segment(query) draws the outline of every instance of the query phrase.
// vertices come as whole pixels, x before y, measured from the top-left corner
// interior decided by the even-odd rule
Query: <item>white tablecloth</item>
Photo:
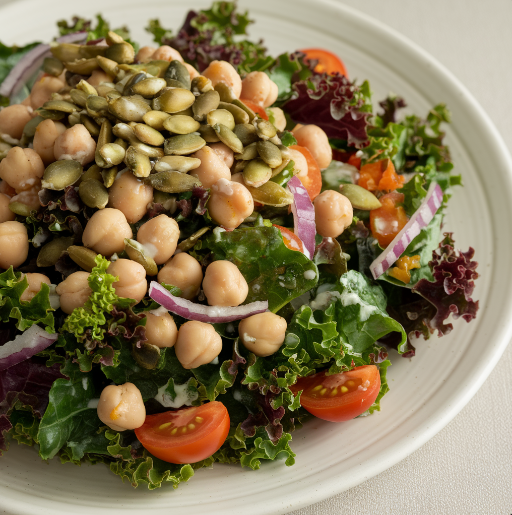
[[[289,515],[388,514],[398,515],[479,514],[512,514],[512,373],[512,346],[508,347],[494,371],[474,398],[446,428],[414,454],[385,472],[346,492],[295,512]],[[499,130],[508,146],[512,149],[512,0],[371,0],[337,0],[376,18],[406,36],[429,52],[456,75],[483,106]],[[16,0],[0,0],[1,6]],[[510,230],[508,223],[504,222],[504,230]]]

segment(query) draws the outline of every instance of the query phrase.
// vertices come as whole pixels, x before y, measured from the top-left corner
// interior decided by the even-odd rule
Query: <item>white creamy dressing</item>
[[[168,310],[165,307],[161,306],[156,309],[148,311],[148,313],[149,313],[156,316],[163,316],[167,314],[168,314]]]
[[[54,284],[50,284],[49,289],[50,287],[49,298],[50,304],[52,309],[56,309],[60,308],[60,297],[56,292],[56,286],[58,286]]]
[[[303,273],[305,280],[314,280],[316,277],[316,272],[313,270],[308,270]]]
[[[222,227],[216,227],[213,229],[213,233],[215,237],[215,241],[218,242],[221,240],[221,233],[226,232]]]
[[[153,398],[165,407],[172,408],[179,408],[185,405],[191,406],[193,401],[195,401],[198,397],[198,393],[192,393],[188,391],[188,381],[182,385],[174,384],[174,390],[176,394],[174,401],[166,391],[168,384],[166,384],[159,388],[157,395]]]
[[[38,232],[34,237],[32,240],[33,245],[36,247],[36,248],[41,246],[41,244],[45,242],[47,238],[42,232]]]
[[[246,342],[256,342],[257,339],[256,338],[251,336],[247,333],[244,333],[243,336],[243,340]]]
[[[93,399],[89,400],[87,407],[87,408],[92,409],[97,409],[97,408],[99,404],[99,398],[95,399]]]
[[[217,181],[213,187],[213,189],[227,196],[231,196],[234,193],[231,181],[228,180],[224,178],[222,178]]]

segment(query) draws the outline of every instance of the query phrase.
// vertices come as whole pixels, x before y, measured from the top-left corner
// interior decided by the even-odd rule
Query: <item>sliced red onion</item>
[[[314,254],[315,248],[316,225],[315,222],[315,212],[313,204],[310,199],[309,194],[298,177],[294,176],[288,181],[287,185],[294,198],[291,208],[294,220],[294,233],[300,238],[303,243],[306,256],[311,259]]]
[[[443,191],[437,183],[432,182],[422,203],[407,223],[387,247],[370,265],[370,269],[375,280],[393,265],[405,251],[408,246],[415,237],[420,233],[421,229],[425,227],[430,223],[443,201]]]
[[[36,72],[41,66],[44,58],[51,55],[50,49],[50,45],[44,44],[40,44],[32,49],[26,54],[21,59],[11,70],[0,86],[0,95],[9,97],[18,92],[21,88]],[[84,42],[87,37],[87,32],[78,32],[57,38],[57,42],[62,43],[77,43]]]
[[[209,323],[225,323],[246,318],[255,314],[265,312],[268,308],[268,301],[259,301],[235,307],[208,306],[195,303],[190,301],[173,295],[161,285],[152,280],[149,290],[149,296],[166,309],[186,319],[199,321]]]
[[[40,352],[48,347],[57,340],[59,334],[50,334],[40,327],[36,325],[32,325],[29,329],[25,330],[22,334],[16,336],[14,340],[5,343],[0,349],[0,371],[4,370],[25,360]]]

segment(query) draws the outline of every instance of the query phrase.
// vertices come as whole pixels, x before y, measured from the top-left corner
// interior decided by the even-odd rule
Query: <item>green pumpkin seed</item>
[[[118,123],[111,129],[114,135],[127,141],[131,141],[136,139],[135,135],[132,128],[128,124],[124,123]]]
[[[290,159],[283,158],[281,165],[272,169],[272,177],[274,177],[281,173],[291,162],[291,164],[292,168],[295,164],[295,162]],[[293,173],[294,171],[293,176],[294,175],[298,172],[294,168]]]
[[[169,113],[175,113],[191,107],[195,103],[196,98],[192,92],[184,88],[173,88],[169,89],[166,89],[160,96],[155,99],[159,107],[155,110],[160,110]]]
[[[97,86],[97,90],[98,96],[100,96],[106,99],[107,99],[107,95],[111,94],[113,92],[119,94],[112,83],[102,83]],[[114,99],[110,97],[109,97],[112,101]]]
[[[170,212],[172,215],[177,209],[177,203],[176,198],[174,195],[156,190],[154,190],[153,200],[154,204],[161,204],[165,210]]]
[[[102,146],[99,150],[99,152],[104,161],[107,163],[108,167],[118,165],[123,162],[125,155],[125,149],[121,146],[114,143],[109,143]]]
[[[233,116],[235,124],[248,124],[250,120],[249,119],[249,115],[242,109],[230,103],[221,101],[219,104],[219,109],[224,109],[230,112]],[[223,84],[222,82],[218,84]]]
[[[342,184],[340,187],[342,194],[348,198],[354,208],[367,211],[379,208],[383,206],[374,194],[362,187],[355,184]]]
[[[149,157],[139,152],[131,145],[126,151],[125,158],[125,162],[127,166],[132,172],[134,176],[140,178],[149,176],[151,172],[152,166]]]
[[[122,97],[121,92],[120,94],[116,89],[112,90],[107,93],[106,94],[104,98],[106,99],[108,103],[110,103]]]
[[[208,113],[218,108],[220,100],[220,96],[218,92],[214,90],[210,90],[200,95],[196,98],[192,108],[194,115],[194,119],[198,121],[203,121]]]
[[[191,88],[190,88],[192,92],[198,94],[202,94],[207,92],[213,90],[213,85],[210,79],[200,75],[195,77],[191,81]]]
[[[220,82],[215,85],[214,89],[219,93],[221,102],[226,103],[232,103],[237,98],[233,90],[229,85],[224,82]]]
[[[88,59],[80,59],[73,61],[64,63],[66,69],[70,72],[83,75],[90,75],[95,70],[99,68],[99,65],[96,58],[92,58]]]
[[[118,167],[114,165],[114,167],[102,170],[101,175],[103,183],[106,188],[110,188],[113,184],[117,175],[118,171]]]
[[[253,125],[248,123],[242,124],[237,124],[233,130],[235,134],[240,140],[244,146],[246,146],[259,140],[259,138],[257,134],[256,129]]]
[[[36,116],[30,120],[25,125],[23,130],[23,134],[29,138],[33,138],[35,134],[35,132],[38,126],[45,119],[40,116]]]
[[[62,62],[58,59],[52,57],[44,58],[43,65],[43,71],[47,74],[52,76],[57,77],[62,74],[64,70],[64,66]]]
[[[86,100],[86,109],[89,115],[95,118],[105,116],[108,112],[109,105],[106,99],[102,97],[98,96],[89,96]]]
[[[140,72],[133,75],[125,82],[122,92],[123,96],[131,96],[137,93],[132,89],[139,83],[147,79],[148,75],[144,72]]]
[[[74,88],[70,90],[70,97],[74,104],[75,104],[83,108],[86,106],[88,95],[83,91]]]
[[[99,152],[99,149],[103,147],[103,146],[112,142],[112,127],[111,123],[106,119],[102,124],[100,129],[100,133],[98,137],[95,154],[95,162],[99,167],[104,168],[108,167],[108,164],[103,158]]]
[[[255,159],[259,156],[256,143],[251,143],[251,144],[245,147],[244,148],[242,153],[240,154],[235,154],[235,159],[239,160],[243,160],[247,161]]]
[[[163,135],[159,132],[153,128],[147,125],[138,123],[140,124],[134,124],[133,131],[135,135],[140,141],[149,145],[156,146],[163,145],[165,139]]]
[[[98,254],[91,249],[81,246],[70,246],[67,250],[69,257],[78,265],[83,269],[89,272],[96,266],[95,259]]]
[[[228,129],[233,130],[235,126],[235,121],[233,116],[230,111],[223,109],[216,109],[211,111],[207,114],[207,123],[211,126],[217,124],[221,124],[227,127]]]
[[[99,55],[104,55],[106,50],[105,46],[87,45],[82,45],[66,43],[50,43],[50,49],[54,57],[65,63],[81,59],[86,59],[95,58]]]
[[[188,238],[180,243],[177,248],[183,252],[185,252],[193,248],[197,242],[209,229],[209,227],[204,227],[194,233]]]
[[[217,134],[213,129],[213,128],[208,125],[201,125],[198,130],[199,133],[202,138],[208,143],[213,143],[221,141]]]
[[[118,34],[112,31],[108,31],[106,38],[106,41],[107,45],[111,46],[115,44],[119,44],[124,42],[124,39]]]
[[[190,90],[191,88],[191,80],[190,75],[187,69],[179,60],[174,60],[170,62],[169,66],[166,71],[164,77],[167,81],[167,85],[170,85],[168,81],[174,81],[181,85],[177,86]]]
[[[182,135],[189,134],[198,130],[201,124],[193,118],[189,116],[183,115],[172,115],[167,118],[163,123],[164,128],[170,132],[176,134],[180,134]]]
[[[134,343],[132,347],[132,356],[135,362],[141,367],[148,370],[151,370],[156,368],[160,358],[160,350],[157,346],[150,344],[146,342],[142,342],[139,347]]]
[[[193,112],[192,107],[189,107],[189,108],[173,113],[173,116],[181,115],[193,117]]]
[[[272,175],[272,170],[261,158],[257,158],[248,162],[243,171],[243,176],[245,184],[257,188],[269,181]]]
[[[38,114],[37,115],[45,119],[50,119],[54,121],[58,121],[63,119],[66,115],[67,114],[61,111],[47,110],[43,108],[39,108],[34,111]]]
[[[171,116],[167,113],[160,111],[151,110],[146,113],[143,117],[143,121],[149,126],[159,131],[164,130],[164,121]]]
[[[183,135],[173,136],[165,140],[164,151],[166,155],[186,155],[191,154],[199,150],[205,146],[206,142],[202,137],[194,134],[189,134],[187,135]]]
[[[150,185],[156,190],[168,193],[180,193],[190,191],[197,186],[201,186],[201,181],[198,179],[187,174],[175,171],[163,171],[151,175],[144,181]]]
[[[277,207],[284,207],[290,205],[293,201],[293,196],[290,192],[286,191],[283,187],[272,181],[269,181],[257,188],[247,185],[248,188],[254,200],[262,204]]]
[[[190,171],[199,167],[201,163],[200,159],[182,156],[164,156],[155,163],[154,168],[155,172],[170,171],[177,171],[182,173],[186,173]]]
[[[142,97],[134,96],[130,96],[126,97],[122,96],[109,103],[108,108],[109,112],[121,120],[127,122],[142,122],[143,116],[152,109],[144,100]]]
[[[80,123],[82,123],[93,137],[96,138],[99,136],[100,130],[100,126],[89,116],[82,113],[81,115],[80,113]]]
[[[44,103],[42,107],[47,110],[61,111],[61,112],[69,114],[80,110],[77,106],[69,102],[61,100],[51,100]]]
[[[158,268],[153,258],[149,256],[144,246],[135,240],[126,238],[124,241],[125,245],[125,250],[129,258],[143,266],[148,276],[154,276],[158,274]]]
[[[15,201],[10,201],[8,206],[10,210],[11,211],[17,215],[25,217],[27,217],[31,214],[31,210],[30,207],[25,204],[21,202]]]
[[[126,42],[116,43],[111,46],[105,50],[104,56],[108,59],[114,61],[119,64],[129,64],[133,63],[135,55],[134,49],[132,45]]]
[[[139,153],[153,159],[160,158],[164,156],[164,151],[162,148],[150,146],[140,141],[135,137],[131,142],[131,146],[135,148]]]
[[[247,106],[240,100],[236,99],[232,101],[232,104],[246,112],[249,117],[249,121],[251,122],[256,118],[256,114]]]
[[[107,190],[103,183],[96,179],[90,179],[80,183],[79,188],[79,195],[83,203],[89,207],[99,209],[105,208],[109,200],[109,195]]]
[[[68,122],[70,126],[71,127],[73,127],[75,125],[80,123],[80,114],[77,112],[73,113],[68,116]]]
[[[281,152],[278,147],[269,141],[257,141],[257,148],[259,156],[272,168],[276,168],[282,164],[282,156]]]
[[[253,121],[258,135],[261,139],[266,140],[270,139],[275,137],[277,133],[277,130],[274,125],[267,120],[258,118]]]
[[[80,182],[84,182],[91,179],[95,179],[101,181],[102,177],[101,173],[102,169],[94,163],[88,170],[84,172],[80,178]]]
[[[146,98],[152,98],[160,93],[162,89],[166,87],[166,82],[163,78],[151,77],[150,78],[146,78],[136,83],[132,86],[132,90],[134,94],[138,94]]]
[[[45,244],[39,251],[36,262],[38,267],[45,267],[54,266],[65,251],[74,243],[74,237],[64,237],[62,238],[57,238]]]
[[[76,86],[76,89],[82,91],[87,95],[93,95],[98,96],[97,90],[90,84],[85,80],[82,79]]]
[[[119,71],[118,64],[118,63],[112,60],[102,56],[99,56],[96,58],[98,63],[102,70],[106,72],[108,74],[114,76],[116,76]]]
[[[227,127],[221,124],[214,124],[213,128],[217,134],[220,140],[232,150],[236,153],[243,153],[243,144],[233,131]]]
[[[235,174],[243,171],[249,161],[241,160],[237,160],[234,165],[234,168],[232,169],[232,173]]]
[[[59,191],[73,184],[79,179],[83,171],[82,166],[78,161],[70,160],[59,160],[49,165],[45,170],[42,180],[42,187],[47,189]]]
[[[129,145],[128,142],[120,138],[115,138],[117,139],[113,142],[120,146],[126,151]]]

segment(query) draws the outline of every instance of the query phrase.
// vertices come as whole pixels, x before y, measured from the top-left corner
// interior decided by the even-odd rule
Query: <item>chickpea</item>
[[[153,199],[153,188],[149,185],[144,184],[141,180],[137,178],[128,170],[118,176],[109,190],[109,206],[123,212],[126,218],[129,223],[136,223],[146,214],[148,205]]]
[[[196,297],[199,291],[203,277],[202,267],[198,261],[187,253],[178,253],[166,263],[164,267],[159,272],[157,278],[158,282],[172,285],[180,288],[183,298],[190,300]]]
[[[84,306],[92,293],[88,280],[90,274],[88,272],[80,271],[70,275],[56,287],[56,292],[60,297],[60,308],[67,314],[71,314],[73,310]]]
[[[27,206],[30,211],[35,211],[39,210],[41,206],[40,200],[38,194],[41,188],[41,183],[39,179],[38,179],[35,186],[28,190],[21,191],[20,193],[14,196],[10,199],[10,203],[18,202]]]
[[[149,220],[140,227],[137,236],[137,241],[143,245],[151,255],[157,265],[162,264],[169,260],[176,250],[180,232],[177,222],[172,218],[164,214],[162,214]]]
[[[327,135],[321,128],[313,124],[301,126],[299,128],[295,127],[292,131],[297,141],[298,145],[306,147],[311,153],[316,160],[320,168],[324,169],[328,167],[332,160],[332,152]]]
[[[218,260],[210,264],[206,269],[205,276],[203,282],[203,290],[209,304],[215,306],[238,306],[244,302],[248,294],[248,284],[236,265],[229,261],[225,260]]]
[[[10,197],[0,192],[0,223],[14,220],[16,216],[14,212],[9,209]]]
[[[6,181],[2,180],[0,180],[0,193],[2,193],[10,197],[14,196],[16,193],[15,189],[10,186]]]
[[[24,127],[28,121],[32,120],[32,108],[20,104],[16,104],[4,108],[0,112],[0,134],[6,134],[15,139],[19,140],[22,136]]]
[[[24,291],[20,297],[20,300],[25,301],[29,301],[33,299],[36,294],[40,291],[43,283],[50,285],[51,283],[50,279],[46,275],[38,273],[28,273],[24,275],[26,276],[28,283],[28,287]]]
[[[215,150],[208,146],[205,146],[191,156],[201,160],[201,164],[190,172],[190,175],[197,177],[201,182],[204,188],[209,188],[220,179],[224,179],[229,181],[231,177],[231,173],[229,168]]]
[[[208,145],[209,147],[215,151],[215,152],[228,167],[231,168],[234,162],[234,152],[228,146],[221,142],[213,143]]]
[[[241,340],[244,346],[256,355],[261,357],[265,357],[275,353],[284,342],[287,325],[286,320],[282,317],[270,312],[266,312],[251,316],[241,321],[238,329]]]
[[[143,46],[145,47],[141,47],[135,57],[135,61],[138,63],[144,63],[149,62],[152,58],[153,54],[158,50],[154,47],[150,46]]]
[[[45,168],[42,160],[38,154],[33,150],[28,148],[14,147],[8,151],[7,155],[0,163],[0,178],[7,182],[13,188],[18,192],[30,189],[35,186],[44,173]]]
[[[145,326],[147,342],[160,348],[173,347],[177,341],[178,331],[176,325],[171,315],[167,312],[164,313],[146,312],[146,324]]]
[[[326,190],[315,198],[314,202],[316,226],[317,232],[322,236],[335,238],[341,235],[346,228],[352,223],[353,213],[353,209],[351,204],[347,197],[333,190]]]
[[[34,110],[40,108],[46,102],[50,100],[52,94],[59,91],[66,85],[60,78],[49,76],[44,76],[35,83],[30,94],[31,106]]]
[[[137,262],[127,259],[118,259],[110,264],[107,270],[108,273],[119,278],[113,285],[117,295],[121,297],[133,299],[139,302],[143,299],[147,291],[147,282],[145,269]]]
[[[214,87],[218,82],[223,82],[232,88],[234,95],[239,99],[242,91],[242,81],[239,75],[233,66],[229,62],[216,60],[211,62],[209,66],[203,71],[203,75],[211,80]]]
[[[252,196],[247,188],[242,184],[224,179],[220,179],[212,187],[211,195],[207,205],[209,214],[214,221],[226,228],[231,229],[238,227],[254,210],[254,202]]]
[[[33,148],[40,156],[45,166],[47,166],[55,161],[54,146],[56,139],[66,131],[65,125],[57,121],[54,121],[50,119],[46,119],[37,126],[33,141]]]
[[[185,67],[188,71],[190,76],[190,79],[192,79],[200,75],[200,73],[191,65],[187,63],[183,63]]]
[[[299,151],[295,149],[289,148],[288,150],[290,154],[291,158],[294,162],[294,169],[298,171],[296,175],[302,177],[308,176],[308,164],[306,159],[304,155]]]
[[[242,89],[240,97],[248,100],[262,107],[267,107],[271,105],[276,101],[278,94],[278,87],[269,77],[266,73],[259,71],[252,71],[242,80]]]
[[[180,327],[175,347],[176,356],[185,369],[191,369],[209,363],[219,355],[222,349],[222,341],[221,336],[217,333],[212,325],[198,321],[190,321],[185,323]]]
[[[167,45],[162,45],[155,51],[151,57],[151,60],[161,60],[168,61],[177,60],[183,63],[183,59],[180,53],[175,49]]]
[[[87,79],[87,82],[94,87],[98,86],[102,83],[106,82],[110,83],[113,82],[114,78],[101,69],[97,69],[92,72],[91,76]]]
[[[284,131],[286,127],[287,123],[287,121],[284,113],[283,110],[277,107],[271,107],[267,109],[272,112],[274,119],[274,125],[278,130],[279,131]]]
[[[110,208],[106,208],[95,212],[88,222],[83,233],[82,239],[84,246],[88,247],[103,255],[108,257],[115,253],[123,252],[125,245],[124,238],[132,238],[133,234],[131,228],[126,219],[122,211]]]
[[[11,266],[17,268],[27,259],[28,255],[29,246],[27,229],[22,223],[15,221],[6,221],[0,224],[0,268],[7,269]]]
[[[100,396],[97,411],[98,416],[101,421],[115,431],[120,431],[137,429],[143,425],[146,417],[146,411],[142,396],[139,389],[132,383],[128,382],[122,385],[110,385],[104,388]]]
[[[55,140],[54,149],[54,155],[56,160],[75,160],[79,162],[83,165],[93,162],[95,157],[96,143],[87,129],[81,124],[77,124],[66,130]]]

